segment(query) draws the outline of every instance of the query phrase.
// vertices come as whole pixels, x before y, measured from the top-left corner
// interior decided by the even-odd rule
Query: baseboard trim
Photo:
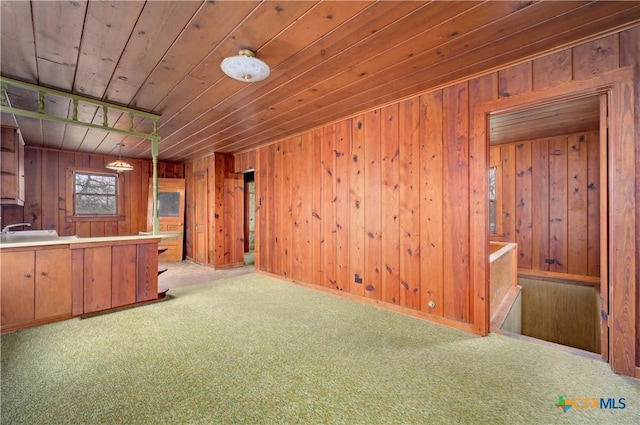
[[[0,332],[2,334],[8,333],[24,329],[43,325],[60,321],[71,319],[75,317],[70,314],[63,314],[61,315],[53,316],[48,318],[40,319],[36,319],[2,326]]]
[[[239,262],[226,264],[222,265],[214,265],[213,267],[216,269],[221,269],[236,268],[241,267],[245,265],[244,260],[243,262]]]
[[[255,273],[271,277],[311,289],[370,305],[383,309],[392,311],[409,316],[445,326],[470,333],[476,334],[472,323],[464,323],[443,317],[415,310],[402,306],[364,297],[330,288],[309,283],[256,269]]]

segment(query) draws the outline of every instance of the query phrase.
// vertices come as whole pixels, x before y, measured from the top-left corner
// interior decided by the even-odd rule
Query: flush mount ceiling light
[[[119,146],[119,155],[118,160],[111,162],[105,166],[106,168],[121,173],[125,171],[130,171],[135,170],[133,166],[125,161],[121,157],[121,151],[124,144],[119,143],[117,146]]]
[[[245,82],[254,82],[263,80],[269,76],[270,72],[270,68],[266,63],[255,57],[255,53],[252,51],[247,49],[239,50],[239,55],[237,56],[225,58],[221,63],[221,68],[225,74],[237,80]]]

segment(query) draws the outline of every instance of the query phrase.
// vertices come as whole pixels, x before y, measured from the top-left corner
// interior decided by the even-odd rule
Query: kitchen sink
[[[22,231],[9,231],[0,233],[0,242],[5,243],[15,243],[36,242],[49,241],[68,240],[79,239],[79,236],[59,236],[56,230],[24,230]]]

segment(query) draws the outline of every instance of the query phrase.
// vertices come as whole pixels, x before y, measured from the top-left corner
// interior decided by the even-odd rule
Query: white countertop
[[[129,241],[153,240],[163,237],[160,235],[131,235],[129,236],[118,236],[96,237],[90,237],[86,238],[71,236],[61,236],[55,240],[33,241],[5,243],[0,243],[0,249],[38,247],[45,246],[83,244],[90,243],[120,242]]]
[[[179,237],[183,236],[183,232],[171,231],[162,231],[164,232],[160,232],[158,235],[154,235],[157,237],[164,238],[168,238]],[[152,235],[152,232],[141,232],[138,234],[147,236],[148,235]]]

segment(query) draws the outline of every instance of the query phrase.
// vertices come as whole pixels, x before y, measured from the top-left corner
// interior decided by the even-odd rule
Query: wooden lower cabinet
[[[65,315],[71,315],[72,292],[71,279],[71,253],[69,249],[53,249],[49,250],[35,251],[35,320]]]
[[[83,277],[83,313],[90,313],[156,299],[158,295],[157,288],[158,253],[157,244],[138,244],[134,245],[121,245],[84,248],[83,260],[84,264],[82,269]]]
[[[152,300],[158,298],[158,244],[139,244],[137,247],[137,258],[135,290],[136,296],[136,302],[142,302]]]
[[[2,283],[1,287],[2,327],[18,324],[24,322],[43,320],[71,315],[71,262],[70,249],[29,250],[10,252],[2,252],[0,257],[2,269],[1,276]]]
[[[34,320],[35,314],[35,306],[34,302],[35,296],[34,284],[35,266],[34,250],[28,251],[4,252],[0,255],[1,276],[1,323],[2,327],[18,323]]]
[[[84,248],[84,284],[83,288],[84,300],[84,313],[90,313],[108,309],[112,307],[111,299],[112,297],[112,261],[111,254],[112,248],[109,246],[90,248]]]
[[[99,243],[85,242],[73,244],[40,246],[36,247],[4,248],[0,249],[1,294],[1,327],[3,332],[24,328],[63,319],[158,299],[158,239],[127,242],[103,242]]]
[[[112,266],[111,271],[111,307],[116,307],[136,303],[137,262],[138,264],[137,245],[127,245],[125,246],[113,246],[111,254],[111,262]]]

